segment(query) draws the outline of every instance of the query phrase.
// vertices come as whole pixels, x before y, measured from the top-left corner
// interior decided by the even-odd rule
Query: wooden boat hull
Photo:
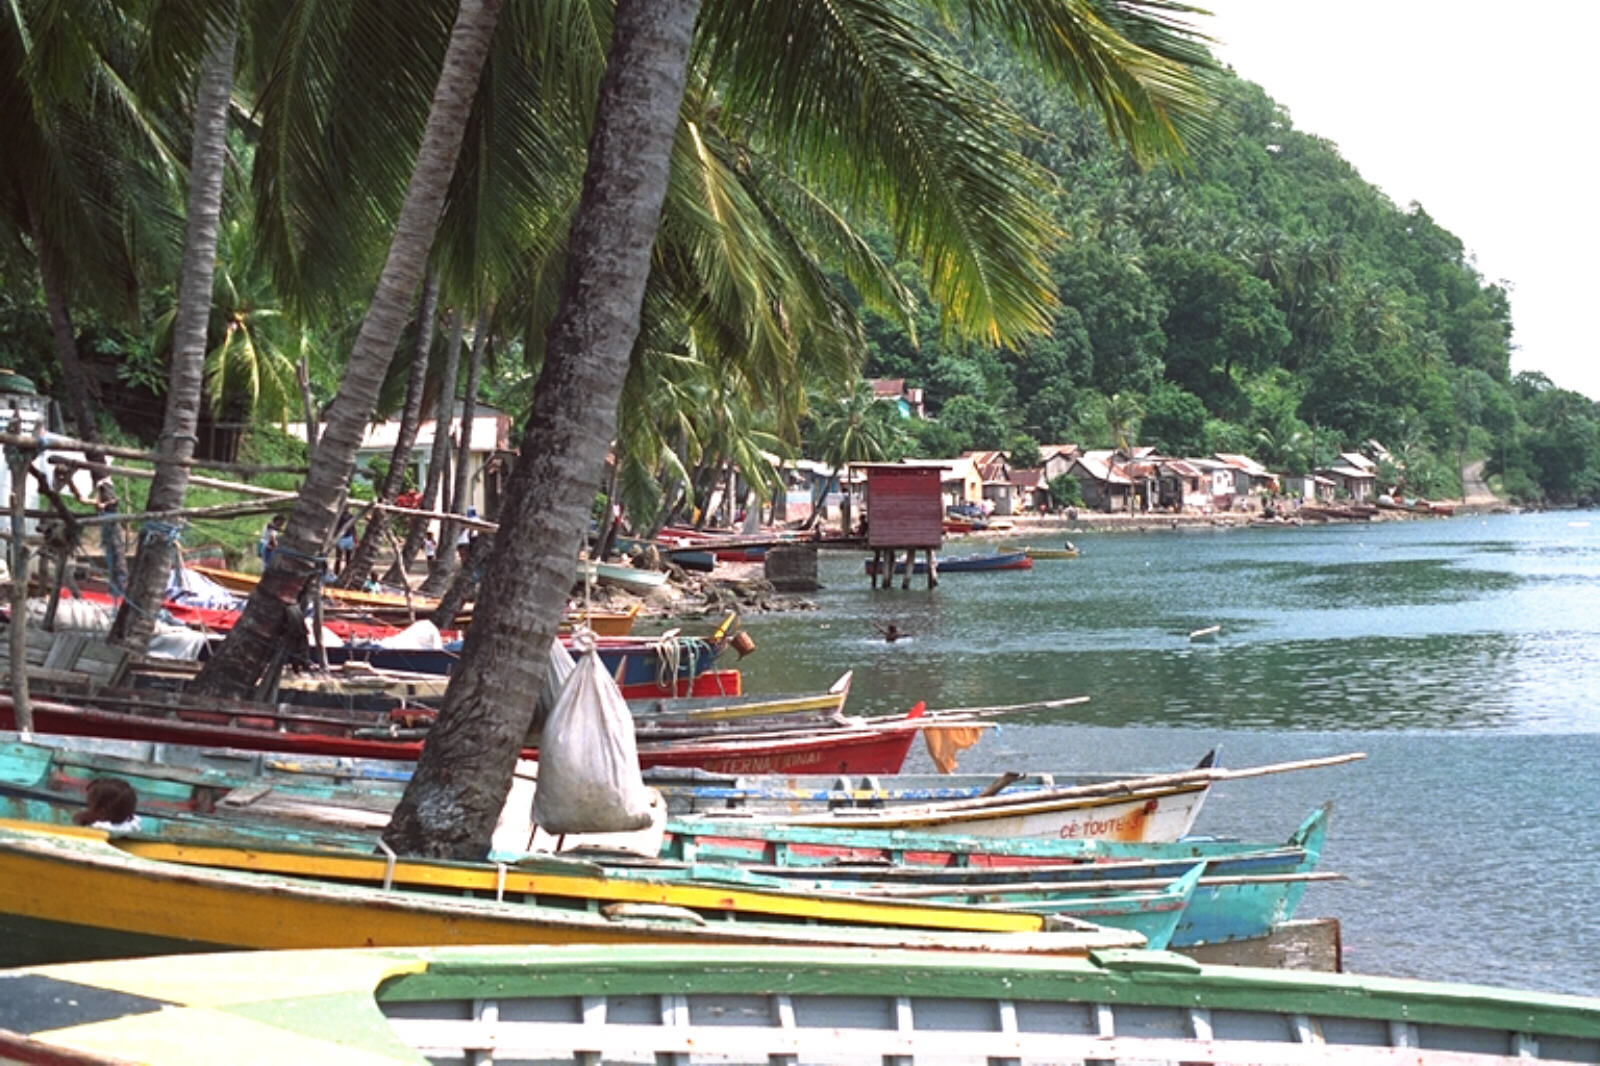
[[[230,1048],[228,1060],[241,1066],[285,1063],[414,1066],[424,1061],[588,1061],[603,1047],[607,1061],[872,1062],[1203,1062],[1223,1066],[1266,1063],[1455,1066],[1600,1059],[1600,999],[1364,976],[1208,966],[1165,952],[1110,950],[1086,959],[1024,959],[894,951],[620,945],[535,948],[478,947],[230,954],[69,964],[0,973],[0,1002],[38,996],[53,1004],[51,1013],[6,1017],[16,1031],[0,1033],[0,1059],[39,1063],[176,1062],[174,1048],[192,1052],[197,1038]]]
[[[416,761],[424,740],[362,735],[331,723],[318,729],[309,716],[290,719],[262,708],[258,713],[202,710],[179,711],[161,716],[36,700],[33,707],[35,727],[39,732],[368,759]],[[918,733],[916,729],[837,728],[789,738],[751,737],[638,745],[640,767],[697,767],[724,773],[838,772],[843,773],[897,773]],[[9,695],[0,693],[0,728],[15,729],[13,709]],[[537,758],[537,749],[529,748],[524,757]],[[307,731],[289,731],[288,724]]]
[[[330,666],[349,662],[368,663],[375,669],[438,675],[449,675],[460,657],[459,647],[452,645],[442,649],[397,649],[360,645],[326,648]],[[673,661],[660,657],[652,643],[631,639],[621,646],[600,646],[596,651],[607,670],[619,684],[634,685],[648,684],[672,675]],[[705,641],[682,648],[676,655],[676,676],[686,678],[693,677],[713,669],[719,648]]]
[[[1079,557],[1080,553],[1079,549],[1060,549],[1027,547],[1022,549],[1028,558],[1038,560],[1074,559]]]
[[[0,825],[0,915],[80,927],[91,941],[96,930],[162,937],[194,944],[258,948],[491,943],[821,943],[1081,954],[1096,948],[1137,944],[1138,936],[1061,919],[1054,931],[990,931],[762,922],[692,920],[636,907],[607,908],[607,913],[492,898],[480,898],[182,864],[139,856],[112,846],[99,831],[12,825]]]
[[[1318,808],[1281,846],[1202,841],[1132,844],[1097,841],[990,840],[982,838],[750,825],[734,820],[670,819],[662,857],[691,863],[732,862],[769,875],[840,881],[911,884],[926,888],[993,889],[981,897],[997,902],[1010,882],[1046,886],[1100,882],[1165,880],[1180,877],[1198,861],[1207,864],[1206,873],[1172,931],[1170,944],[1185,947],[1255,938],[1293,917],[1319,861],[1328,833],[1329,808]]]
[[[646,595],[662,587],[668,579],[668,575],[663,571],[640,570],[633,567],[619,564],[600,562],[588,564],[593,567],[596,579],[599,583],[620,588],[639,595]]]

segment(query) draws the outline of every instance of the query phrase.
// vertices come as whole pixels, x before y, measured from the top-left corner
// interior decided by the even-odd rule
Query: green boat
[[[445,948],[255,953],[112,961],[0,972],[0,1062],[177,1064],[194,1062],[204,1048],[236,1066],[290,1062],[306,1066],[495,1062],[1060,1063],[1105,1062],[1419,1064],[1423,1066],[1600,1061],[1600,999],[1383,978],[1207,966],[1163,952],[1103,950],[1082,959],[1034,959],[888,951],[621,945],[544,948]]]

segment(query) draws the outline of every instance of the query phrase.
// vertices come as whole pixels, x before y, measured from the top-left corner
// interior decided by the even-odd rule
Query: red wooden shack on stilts
[[[916,550],[926,552],[928,587],[933,589],[938,583],[935,553],[942,545],[944,512],[941,493],[941,475],[945,464],[906,462],[893,464],[856,464],[866,475],[866,508],[867,546],[874,552],[871,568],[873,588],[878,588],[878,576],[882,575],[885,590],[891,586],[898,554],[905,552],[902,588],[909,588]]]

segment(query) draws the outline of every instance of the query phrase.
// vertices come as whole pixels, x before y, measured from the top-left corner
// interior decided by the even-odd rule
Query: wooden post
[[[905,551],[905,560],[902,572],[901,589],[905,590],[909,588],[914,569],[915,556],[916,552],[914,548],[907,547]]]
[[[937,587],[938,583],[937,569],[934,548],[926,549],[927,586],[930,590]]]
[[[20,448],[9,446],[6,450],[11,479],[10,521],[11,527],[11,615],[9,633],[11,689],[16,727],[24,739],[29,739],[34,727],[29,693],[26,654],[27,574],[28,550],[25,543],[25,516],[27,456]]]
[[[883,566],[882,551],[875,549],[873,552],[870,580],[871,588],[878,589],[878,578]]]

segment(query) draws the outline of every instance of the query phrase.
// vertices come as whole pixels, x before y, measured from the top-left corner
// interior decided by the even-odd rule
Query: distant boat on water
[[[1221,631],[1221,625],[1215,625],[1191,631],[1188,635],[1189,642],[1197,643],[1211,643],[1216,641]]]

